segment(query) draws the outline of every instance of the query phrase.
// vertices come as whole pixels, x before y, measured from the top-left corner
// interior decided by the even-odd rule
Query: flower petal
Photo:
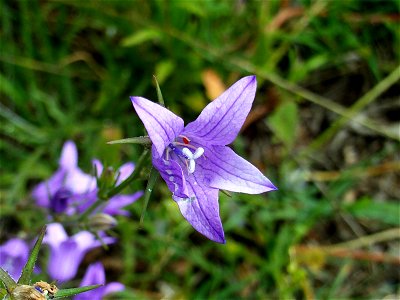
[[[92,191],[92,190],[96,189],[97,185],[96,179],[95,177],[85,173],[80,169],[78,167],[74,168],[71,168],[68,172],[65,179],[65,184],[64,182],[65,187],[74,193],[79,194],[81,194]]]
[[[40,183],[33,189],[32,196],[35,200],[37,205],[48,208],[50,207],[50,200],[53,195],[63,186],[63,182],[66,175],[66,170],[60,168],[51,178],[46,181]]]
[[[186,126],[183,135],[189,136],[196,136],[214,145],[226,145],[231,143],[235,139],[241,128],[251,108],[255,95],[257,82],[255,76],[248,76],[239,80],[221,95],[205,107],[197,119]]]
[[[99,178],[103,171],[103,164],[97,159],[93,159],[92,161],[92,165],[94,170],[92,171],[95,171],[95,175]]]
[[[80,263],[83,257],[84,253],[78,250],[77,243],[73,240],[69,239],[61,243],[58,248],[52,249],[49,260],[48,265],[48,272],[51,278],[58,281],[63,282],[67,281],[73,278],[76,274]]]
[[[110,244],[114,243],[117,239],[107,236],[101,237],[102,242],[101,242],[95,238],[95,236],[91,233],[87,231],[82,231],[72,236],[74,237],[70,237],[77,243],[80,253],[81,252],[84,254],[89,250],[96,247],[100,246],[104,243],[105,244]]]
[[[68,236],[65,231],[63,227],[60,223],[52,223],[47,225],[46,233],[43,240],[43,243],[48,244],[53,248],[58,248],[62,242],[68,239]]]
[[[80,284],[80,287],[98,284],[105,284],[106,281],[105,277],[105,273],[103,265],[99,262],[97,262],[92,264],[88,267],[84,276]],[[74,300],[97,299],[101,299],[104,294],[104,286],[79,294],[74,297]]]
[[[104,286],[103,294],[106,295],[122,291],[126,288],[125,287],[122,283],[116,282],[111,282]]]
[[[12,278],[16,281],[20,276],[23,268],[28,258],[29,248],[25,241],[17,238],[14,238],[9,240],[4,244],[0,246],[0,266],[9,273]]]
[[[189,198],[182,198],[174,196],[173,198],[177,203],[182,214],[189,223],[199,232],[211,240],[220,243],[225,243],[224,233],[219,213],[218,193],[218,189],[210,188],[200,185],[193,174],[188,178],[187,183],[189,194]]]
[[[103,266],[101,262],[97,262],[90,265],[89,265],[83,278],[81,282],[80,286],[84,286],[100,284],[105,284],[106,281],[105,276],[105,271]]]
[[[142,121],[146,129],[153,144],[157,150],[159,156],[161,157],[167,145],[173,141],[182,132],[184,125],[183,120],[167,109],[153,102],[141,97],[130,97],[134,107],[139,117]]]
[[[124,164],[118,169],[117,173],[118,179],[116,183],[118,185],[128,178],[132,173],[133,172],[135,167],[134,163],[130,162]]]
[[[67,169],[77,167],[78,163],[78,154],[77,149],[75,143],[71,141],[68,141],[64,143],[60,159],[59,158],[59,163],[60,167]]]
[[[206,148],[205,153],[206,159],[199,158],[197,161],[199,167],[197,172],[199,172],[203,175],[203,179],[206,184],[214,188],[227,190],[235,192],[239,192],[251,194],[256,194],[271,191],[277,189],[256,167],[238,155],[231,149],[229,147],[221,146],[212,146]]]
[[[163,178],[172,194],[178,197],[183,198],[188,198],[188,193],[186,183],[182,169],[178,163],[172,159],[168,160],[158,157],[157,152],[153,146],[152,153],[153,158],[152,162],[155,168],[159,171],[162,178]]]
[[[102,211],[103,212],[110,215],[122,215],[129,216],[129,212],[123,210],[124,207],[130,205],[143,195],[143,191],[140,191],[130,195],[117,195],[113,197],[108,201],[106,205]]]

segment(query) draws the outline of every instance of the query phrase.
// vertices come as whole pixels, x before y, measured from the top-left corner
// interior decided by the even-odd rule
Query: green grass
[[[114,167],[128,161],[137,161],[142,151],[141,145],[106,145],[107,141],[143,135],[145,129],[132,108],[129,95],[139,95],[156,101],[157,94],[152,75],[157,76],[167,106],[189,123],[209,101],[204,76],[209,69],[227,86],[249,73],[257,75],[258,88],[251,121],[232,146],[235,150],[260,168],[280,189],[276,192],[259,195],[220,195],[221,214],[227,238],[227,245],[214,244],[196,233],[184,220],[161,180],[152,194],[141,229],[139,223],[144,199],[131,206],[131,219],[121,217],[114,233],[121,241],[108,252],[88,255],[80,270],[98,258],[106,265],[108,280],[121,280],[128,288],[120,298],[158,299],[171,293],[173,299],[373,299],[399,293],[398,258],[398,234],[387,234],[387,230],[399,227],[399,129],[398,125],[399,59],[398,3],[394,1],[297,1],[295,5],[285,7],[285,1],[12,1],[1,0],[0,87],[1,242],[15,236],[34,237],[43,223],[44,212],[39,212],[30,198],[31,187],[55,172],[62,144],[68,139],[74,140],[79,148],[80,166],[89,173],[93,156]],[[333,245],[355,240],[358,257],[350,244],[341,244],[344,255],[338,254]],[[127,188],[127,192],[145,188],[146,172],[142,180]],[[373,235],[368,245],[363,244],[359,238]]]

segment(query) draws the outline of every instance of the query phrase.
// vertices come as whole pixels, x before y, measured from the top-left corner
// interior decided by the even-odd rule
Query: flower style
[[[21,274],[23,268],[28,258],[29,254],[29,247],[25,241],[17,238],[14,238],[9,240],[4,244],[0,246],[0,266],[4,269],[8,271],[8,272],[14,280],[18,280]]]
[[[230,148],[226,146],[234,141],[250,110],[254,99],[256,88],[256,79],[254,75],[242,78],[216,99],[206,106],[196,120],[190,123],[185,127],[182,119],[167,109],[142,97],[130,97],[133,105],[140,119],[142,120],[152,142],[152,162],[165,181],[186,220],[198,231],[215,242],[226,243],[219,213],[218,194],[219,189],[252,194],[256,194],[276,190],[275,186],[254,166],[238,155]]]
[[[60,213],[73,214],[78,212],[82,212],[92,205],[97,199],[97,195],[98,189],[95,177],[85,173],[78,167],[78,155],[76,145],[71,141],[67,141],[63,147],[59,163],[59,168],[50,179],[37,185],[33,190],[32,195],[38,205],[47,208],[55,213]],[[111,198],[102,209],[102,212],[114,215],[129,215],[122,208],[136,201],[144,193],[142,191],[129,195],[118,195]],[[134,170],[134,163],[126,163],[117,172],[118,176],[117,185],[129,176]],[[98,175],[102,175],[103,167],[99,160],[94,160],[93,163],[95,165]]]
[[[89,266],[84,276],[80,285],[81,287],[83,286],[100,284],[104,285],[98,288],[78,295],[74,297],[74,300],[83,300],[87,299],[96,300],[101,300],[105,296],[109,294],[121,291],[125,289],[124,285],[118,282],[113,282],[106,284],[105,271],[102,263],[98,262],[90,265]]]
[[[73,278],[76,274],[80,263],[87,252],[92,249],[101,246],[101,242],[95,239],[95,236],[91,233],[87,231],[82,231],[69,238],[62,225],[58,223],[53,223],[48,225],[46,235],[44,236],[43,243],[48,244],[50,248],[50,256],[48,264],[48,272],[52,279],[64,282]],[[115,239],[110,237],[104,237],[102,241],[106,244],[110,244],[115,242]]]

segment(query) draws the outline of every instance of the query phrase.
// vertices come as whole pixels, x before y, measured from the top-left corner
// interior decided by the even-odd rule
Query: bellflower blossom
[[[276,190],[275,186],[253,165],[238,155],[230,148],[226,146],[234,141],[250,110],[255,96],[256,88],[256,76],[247,76],[238,81],[216,99],[206,106],[197,119],[184,127],[184,122],[181,118],[165,108],[153,102],[141,97],[130,97],[133,105],[140,119],[142,120],[152,142],[152,162],[168,186],[182,214],[195,229],[213,241],[221,243],[226,243],[219,213],[218,193],[220,189],[251,194],[256,194]]]
[[[82,231],[69,238],[62,225],[58,223],[47,224],[47,230],[42,243],[48,244],[50,248],[50,256],[48,264],[48,273],[53,280],[64,282],[73,278],[76,274],[80,263],[87,252],[92,249],[101,246],[101,242],[97,240],[93,234],[87,231]],[[110,244],[115,242],[115,239],[110,237],[104,237],[102,241],[106,244]]]
[[[0,266],[9,273],[12,278],[16,281],[18,280],[21,274],[23,268],[25,264],[28,259],[29,253],[29,247],[25,241],[18,238],[14,238],[7,241],[7,242],[0,246]]]
[[[106,295],[121,291],[125,289],[124,285],[118,282],[113,282],[106,284],[105,271],[102,263],[99,262],[92,264],[90,264],[84,276],[80,285],[81,287],[91,285],[102,284],[103,286],[87,292],[78,295],[74,297],[74,300],[85,300],[89,299],[94,300],[101,300]]]
[[[47,208],[55,213],[64,213],[71,214],[83,212],[97,200],[97,195],[98,189],[95,177],[85,173],[78,167],[78,155],[76,145],[71,141],[67,141],[63,147],[59,163],[59,168],[51,178],[46,181],[39,184],[33,190],[32,195],[38,205]],[[129,195],[117,195],[108,200],[102,211],[111,215],[129,215],[122,208],[136,201],[143,193],[142,191]],[[132,173],[134,169],[134,163],[127,163],[120,167],[117,174],[119,174],[117,184],[118,185]],[[98,160],[94,160],[93,163],[97,170],[99,176],[103,170],[103,166]]]

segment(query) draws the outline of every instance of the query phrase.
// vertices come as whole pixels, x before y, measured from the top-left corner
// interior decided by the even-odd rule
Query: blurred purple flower
[[[253,102],[256,90],[256,76],[248,76],[238,81],[220,96],[205,107],[197,119],[185,127],[182,119],[163,107],[142,97],[131,97],[134,108],[142,121],[152,142],[152,162],[165,181],[179,207],[182,214],[195,229],[210,239],[220,243],[225,243],[224,233],[219,214],[218,193],[219,189],[252,194],[256,194],[276,190],[275,186],[254,166],[238,155],[230,148],[226,146],[234,141],[250,110]]]
[[[61,282],[67,281],[73,278],[76,274],[80,263],[87,252],[92,249],[101,246],[101,242],[95,239],[95,237],[92,233],[85,231],[80,232],[69,238],[62,225],[58,223],[47,224],[47,229],[46,234],[43,240],[43,243],[48,244],[50,248],[50,257],[48,263],[48,273],[53,280],[57,280]],[[102,241],[106,244],[110,244],[115,242],[115,239],[110,237],[104,237]]]
[[[96,201],[98,191],[96,179],[95,177],[85,173],[78,167],[78,155],[76,145],[71,141],[67,141],[63,147],[59,163],[59,168],[51,178],[46,181],[39,184],[33,190],[32,195],[38,205],[49,209],[55,213],[63,213],[72,214],[84,211]],[[112,215],[129,215],[122,208],[136,201],[144,193],[140,191],[130,195],[117,195],[108,200],[101,211]],[[126,163],[117,172],[118,176],[118,185],[134,171],[134,163]],[[97,175],[101,175],[103,168],[101,164],[98,160],[94,160],[93,162],[97,170]]]
[[[21,274],[22,270],[28,259],[29,253],[29,247],[27,243],[23,240],[16,238],[14,238],[7,241],[7,242],[0,246],[0,266],[10,274],[13,279],[17,281]]]
[[[80,285],[81,287],[90,285],[103,284],[103,286],[93,290],[79,294],[74,297],[74,300],[101,300],[105,296],[109,294],[121,291],[125,289],[124,285],[118,282],[113,282],[106,284],[105,271],[103,266],[100,262],[96,262],[98,263],[91,264],[88,268]]]

